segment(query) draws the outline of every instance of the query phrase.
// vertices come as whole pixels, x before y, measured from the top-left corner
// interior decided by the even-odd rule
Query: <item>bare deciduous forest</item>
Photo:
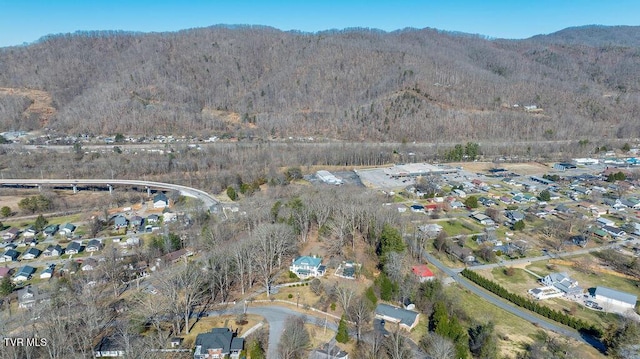
[[[213,134],[266,137],[309,136],[356,140],[437,142],[488,139],[553,140],[584,138],[631,138],[639,136],[640,88],[640,30],[636,27],[588,27],[567,29],[554,34],[522,40],[502,40],[427,29],[408,29],[388,33],[376,30],[354,29],[313,33],[285,32],[265,27],[242,26],[204,28],[171,33],[142,34],[119,32],[89,32],[45,37],[33,45],[0,49],[0,87],[7,89],[0,96],[0,130],[30,130],[46,128],[51,132],[105,134],[121,133],[142,135],[175,134],[202,136]],[[34,101],[24,89],[44,91],[50,95],[51,112],[30,108]],[[525,106],[537,106],[536,111],[525,111]]]

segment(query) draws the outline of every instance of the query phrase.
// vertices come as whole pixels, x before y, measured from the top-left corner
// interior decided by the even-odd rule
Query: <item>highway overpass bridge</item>
[[[114,191],[114,186],[126,186],[146,189],[149,195],[153,191],[161,190],[172,191],[177,191],[184,196],[200,199],[208,209],[218,208],[220,203],[215,197],[201,190],[185,186],[173,184],[158,182],[139,180],[109,179],[0,179],[0,186],[5,187],[41,187],[45,186],[50,187],[68,188],[77,192],[79,188],[94,187],[102,188],[110,191]]]

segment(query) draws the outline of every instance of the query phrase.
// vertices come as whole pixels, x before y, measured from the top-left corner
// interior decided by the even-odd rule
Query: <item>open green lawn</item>
[[[449,236],[466,235],[472,233],[472,231],[464,227],[460,221],[456,219],[451,219],[449,220],[436,222],[443,227],[443,229]]]

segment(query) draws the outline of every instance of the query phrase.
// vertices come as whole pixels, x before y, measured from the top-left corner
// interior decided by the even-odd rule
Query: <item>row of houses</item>
[[[95,252],[100,250],[104,247],[101,239],[91,239],[85,246],[79,241],[71,241],[64,249],[58,244],[55,245],[51,244],[43,251],[35,247],[31,247],[23,253],[21,259],[24,260],[32,260],[41,256],[46,257],[58,257],[64,254],[77,254],[83,251],[90,252]],[[17,246],[12,244],[5,247],[5,252],[0,257],[0,262],[12,262],[19,261],[21,253],[17,250]]]

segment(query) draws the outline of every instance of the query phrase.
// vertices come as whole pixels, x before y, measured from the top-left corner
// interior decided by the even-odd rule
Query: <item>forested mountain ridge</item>
[[[29,130],[43,128],[71,134],[184,134],[202,136],[225,133],[240,136],[310,136],[357,140],[424,141],[428,142],[505,139],[531,140],[552,139],[640,137],[640,46],[640,27],[588,27],[567,29],[554,34],[522,40],[494,40],[427,29],[409,29],[387,33],[378,30],[354,29],[313,33],[285,32],[265,27],[241,26],[221,26],[170,33],[150,33],[102,32],[49,36],[29,46],[0,48],[0,88],[14,89],[13,95],[0,91],[0,130]],[[34,101],[24,93],[26,88],[50,93],[55,112],[34,112],[27,110]],[[524,106],[537,105],[537,111],[525,111]]]

